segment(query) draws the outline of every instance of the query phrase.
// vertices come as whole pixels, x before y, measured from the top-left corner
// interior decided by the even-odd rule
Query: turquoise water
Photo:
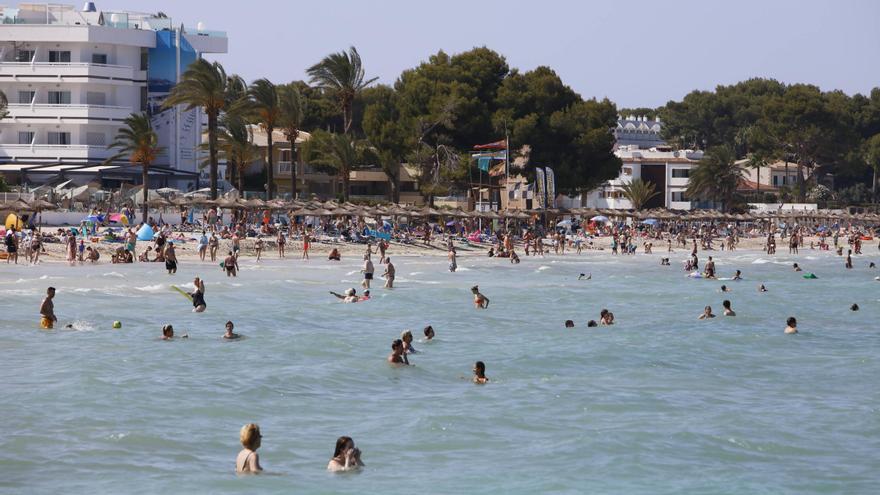
[[[743,269],[745,282],[721,282],[686,279],[675,252],[672,267],[659,267],[660,254],[622,258],[596,254],[526,259],[519,265],[483,258],[461,259],[459,273],[448,273],[444,258],[397,257],[397,290],[375,288],[372,302],[344,305],[328,294],[358,284],[360,264],[351,258],[333,266],[322,260],[243,262],[241,276],[230,280],[211,264],[184,263],[175,277],[155,265],[0,267],[0,355],[4,378],[0,396],[3,427],[0,443],[0,493],[746,493],[876,493],[880,464],[880,339],[877,271],[866,267],[876,256],[857,257],[855,270],[844,270],[841,258],[815,251],[796,257],[738,253],[716,255],[721,276]],[[267,476],[238,478],[233,472],[240,426],[259,422],[264,438],[260,454]],[[391,341],[409,327],[419,336],[426,323],[437,329],[436,342],[416,343],[415,367],[394,370],[385,363]],[[351,435],[362,450],[367,469],[356,475],[330,475],[324,469],[339,435]],[[56,309],[60,323],[74,322],[75,330],[38,331],[37,308],[47,285],[57,286]],[[206,278],[208,312],[194,315],[188,302],[168,286],[189,283],[196,274]],[[695,319],[707,303],[719,314],[727,297],[739,316],[703,321]],[[491,384],[477,387],[467,380],[474,360],[485,360]],[[492,302],[488,311],[473,310],[469,287],[477,282]],[[604,306],[616,314],[615,327],[585,328]],[[219,340],[227,318],[248,338],[237,343]],[[157,341],[163,322],[191,338],[173,342]],[[798,317],[800,335],[783,336],[786,316]],[[807,281],[789,268],[794,260],[821,278]],[[592,272],[592,281],[576,281],[579,272]],[[720,283],[731,285],[733,293],[719,294]],[[109,328],[116,319],[124,322],[121,331]],[[568,318],[576,321],[575,329],[562,328]],[[755,291],[764,282],[770,292]]]

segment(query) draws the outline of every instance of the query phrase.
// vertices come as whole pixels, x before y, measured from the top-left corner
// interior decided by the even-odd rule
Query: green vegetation
[[[146,113],[130,114],[124,121],[125,126],[119,129],[113,141],[107,148],[118,150],[115,155],[107,159],[104,163],[108,163],[126,156],[131,164],[142,165],[143,198],[142,222],[146,222],[148,213],[148,174],[150,166],[163,149],[158,146],[158,137],[151,125],[151,119]]]

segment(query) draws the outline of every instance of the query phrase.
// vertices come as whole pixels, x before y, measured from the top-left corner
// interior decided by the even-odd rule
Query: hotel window
[[[53,105],[66,104],[71,104],[71,95],[70,91],[48,91],[48,103]]]
[[[87,140],[87,144],[91,146],[106,146],[105,138],[105,134],[98,132],[87,132],[86,138]]]
[[[149,54],[148,49],[142,47],[140,57],[140,71],[144,71],[148,70],[148,66]]]
[[[148,89],[145,85],[140,88],[140,110],[144,112],[148,110]]]
[[[16,54],[15,61],[18,62],[31,62],[34,57],[35,51],[33,50],[18,50]]]
[[[675,192],[671,192],[671,201],[676,202],[685,202],[689,201],[686,197],[684,191],[673,191]]]
[[[71,143],[70,132],[48,132],[48,144],[53,145],[70,145]]]
[[[34,132],[30,131],[18,131],[18,144],[24,144],[28,145],[32,143],[34,136]]]
[[[107,63],[107,56],[108,55],[104,54],[94,53],[96,54],[92,54],[92,63],[95,64],[101,64],[106,65]]]
[[[630,167],[623,167],[622,171],[625,176],[632,176],[632,168]]]
[[[279,161],[282,162],[290,162],[291,160],[291,150],[287,149],[283,149],[281,150],[280,151],[280,156]]]
[[[671,170],[672,178],[687,178],[689,177],[690,169],[679,168],[675,168]]]
[[[71,51],[49,51],[49,63],[69,63],[71,60]]]
[[[97,105],[102,106],[106,105],[106,94],[101,92],[86,92],[86,103],[89,105]]]
[[[35,95],[35,91],[19,91],[18,96],[18,104],[31,104]]]
[[[773,178],[773,186],[778,186],[778,182],[779,176],[774,175]]]

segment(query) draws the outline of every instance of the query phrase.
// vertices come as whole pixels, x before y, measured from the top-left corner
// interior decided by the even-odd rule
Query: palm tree
[[[288,84],[278,88],[278,93],[280,105],[280,115],[279,124],[290,145],[291,163],[291,198],[296,199],[297,188],[296,187],[296,167],[297,163],[296,144],[296,140],[300,134],[301,126],[305,116],[305,99],[302,98],[298,89],[294,84]]]
[[[260,150],[252,141],[252,135],[246,121],[240,117],[227,114],[221,121],[222,125],[218,132],[218,155],[226,161],[228,170],[236,177],[236,185],[241,195],[244,191],[243,178],[245,169],[260,157]]]
[[[6,96],[4,92],[0,90],[0,119],[6,118],[7,113],[8,101]]]
[[[342,193],[343,201],[349,201],[349,191],[350,173],[368,156],[372,154],[372,150],[365,142],[354,140],[344,134],[329,133],[324,131],[316,131],[308,143],[305,153],[309,158],[309,163],[317,167],[336,174],[338,179],[342,182]]]
[[[377,80],[379,78],[365,79],[365,73],[360,56],[355,47],[351,46],[348,53],[341,52],[330,54],[307,70],[310,77],[310,83],[334,92],[339,101],[342,112],[344,127],[344,134],[348,133],[352,123],[352,105],[355,98],[362,90]]]
[[[218,177],[217,141],[218,121],[221,112],[228,108],[229,102],[228,90],[230,81],[223,67],[217,62],[211,63],[203,59],[196,59],[183,74],[179,83],[174,86],[163,104],[164,109],[179,105],[184,105],[187,111],[196,108],[202,108],[208,118],[208,134],[211,199],[217,199]]]
[[[273,133],[279,122],[281,114],[281,109],[277,87],[267,79],[263,78],[253,82],[248,90],[248,112],[256,123],[267,133],[267,199],[273,199],[275,187],[274,180],[274,156]]]
[[[654,183],[649,181],[643,181],[640,177],[621,186],[623,195],[631,202],[633,210],[641,210],[646,203],[659,194]]]
[[[105,165],[126,156],[131,164],[140,164],[142,168],[143,198],[143,210],[142,221],[146,223],[148,212],[148,197],[149,181],[148,172],[151,164],[163,150],[158,144],[158,136],[152,127],[150,117],[145,113],[132,114],[124,121],[125,127],[119,129],[113,141],[107,148],[119,150],[116,154],[104,161]]]
[[[719,146],[709,150],[690,175],[687,190],[687,195],[692,198],[722,203],[725,211],[729,209],[735,197],[738,186],[742,176],[742,166],[736,163],[734,152],[730,146]]]

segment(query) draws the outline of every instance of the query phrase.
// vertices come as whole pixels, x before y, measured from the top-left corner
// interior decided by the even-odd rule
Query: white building
[[[202,118],[195,112],[183,112],[180,108],[160,110],[161,101],[189,64],[204,53],[226,53],[228,42],[224,33],[186,28],[166,17],[143,13],[100,11],[90,2],[81,10],[69,5],[47,4],[21,4],[18,8],[0,7],[0,87],[9,100],[9,115],[0,122],[0,172],[17,182],[40,183],[58,177],[98,180],[111,187],[123,182],[139,182],[138,171],[126,166],[126,159],[110,165],[101,164],[115,152],[107,149],[124,119],[133,113],[149,111],[165,152],[155,164],[151,185],[197,186],[197,149]]]
[[[667,144],[661,136],[662,128],[662,124],[658,116],[652,120],[644,116],[629,115],[625,118],[619,115],[617,125],[613,131],[616,141],[616,146],[629,146],[636,145],[643,149],[649,149],[653,147],[665,146]]]
[[[635,179],[653,183],[659,194],[649,201],[643,208],[663,207],[672,209],[689,210],[695,206],[685,195],[691,170],[696,167],[703,155],[703,151],[681,150],[673,150],[668,147],[658,147],[647,149],[640,149],[638,145],[622,145],[614,152],[623,162],[620,175],[587,194],[586,206],[594,208],[631,209],[633,204],[623,196],[623,185]]]

